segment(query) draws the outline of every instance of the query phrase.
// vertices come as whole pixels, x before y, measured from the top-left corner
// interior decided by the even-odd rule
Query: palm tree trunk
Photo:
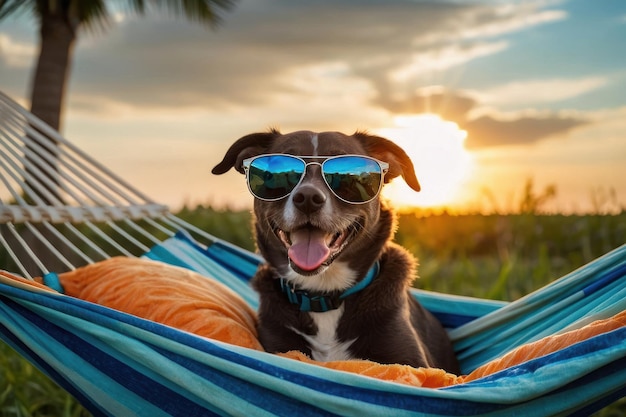
[[[47,13],[41,16],[40,43],[41,49],[34,77],[31,98],[31,112],[36,115],[56,130],[60,130],[61,112],[71,65],[70,61],[76,37],[75,28],[68,22],[68,18],[59,14]]]

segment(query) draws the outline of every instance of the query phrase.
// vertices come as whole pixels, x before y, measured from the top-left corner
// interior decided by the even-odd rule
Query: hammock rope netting
[[[429,378],[443,381],[441,372],[378,365],[383,373],[400,372],[405,380],[392,380],[346,370],[351,365],[328,365],[265,353],[257,349],[192,333],[183,329],[60,292],[67,288],[70,278],[123,257],[196,273],[205,281],[228,287],[252,313],[258,305],[258,298],[248,283],[261,260],[257,255],[218,239],[177,217],[108,170],[5,95],[0,92],[0,221],[3,268],[0,278],[0,338],[73,395],[95,416],[318,415],[468,416],[473,415],[587,415],[625,396],[626,388],[626,246],[621,247],[511,304],[414,290],[415,297],[447,327],[465,376],[445,376],[447,384],[427,389]],[[527,356],[502,365],[521,352]],[[123,270],[110,272],[109,278],[123,275]],[[132,275],[124,282],[135,283]]]

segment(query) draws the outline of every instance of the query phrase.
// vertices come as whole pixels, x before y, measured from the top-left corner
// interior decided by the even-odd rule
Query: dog
[[[459,367],[446,331],[437,320],[415,300],[408,290],[415,277],[416,261],[406,250],[391,241],[397,223],[392,210],[379,196],[383,184],[400,175],[415,192],[421,190],[411,160],[401,148],[385,138],[358,131],[351,136],[336,132],[319,132],[301,131],[285,134],[273,129],[267,132],[249,134],[236,141],[227,151],[222,161],[211,171],[218,176],[233,168],[246,175],[249,189],[254,196],[254,223],[256,246],[267,263],[260,266],[251,282],[260,295],[258,338],[267,352],[276,353],[298,350],[319,361],[362,359],[385,364],[403,364],[415,367],[434,367],[458,374]]]

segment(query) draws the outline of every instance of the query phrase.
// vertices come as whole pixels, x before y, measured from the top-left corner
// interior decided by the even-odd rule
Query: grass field
[[[626,212],[613,215],[590,215],[578,216],[542,215],[535,213],[512,215],[471,215],[455,216],[447,214],[425,215],[418,213],[403,213],[398,216],[399,228],[395,240],[416,255],[420,260],[419,279],[414,283],[418,288],[469,296],[505,300],[514,300],[577,268],[626,242]],[[67,394],[2,343],[0,347],[0,415],[5,416],[85,416],[89,414]],[[250,230],[251,218],[248,212],[217,211],[204,206],[191,209],[182,209],[179,216],[219,237],[249,249],[254,249]],[[605,417],[626,415],[626,402],[622,400],[596,414]]]

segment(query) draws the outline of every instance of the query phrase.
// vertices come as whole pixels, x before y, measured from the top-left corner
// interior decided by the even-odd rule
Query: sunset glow
[[[460,196],[463,184],[471,174],[473,163],[472,156],[464,147],[466,132],[459,129],[456,123],[443,120],[438,116],[433,114],[426,114],[416,116],[398,115],[394,120],[397,127],[382,129],[378,133],[392,140],[404,149],[414,163],[417,176],[423,189],[418,194],[409,188],[403,180],[396,180],[385,187],[383,194],[398,206],[435,207],[453,205],[456,199]]]
[[[382,192],[396,207],[437,212],[443,207],[457,213],[518,212],[531,181],[536,195],[549,188],[557,191],[541,208],[556,213],[621,212],[626,206],[626,55],[623,47],[626,36],[626,1],[608,0],[599,8],[594,2],[521,0],[514,2],[404,1],[342,2],[340,7],[309,2],[239,0],[214,31],[154,10],[142,17],[110,2],[110,25],[103,31],[80,31],[74,50],[61,134],[156,201],[176,209],[200,204],[234,210],[251,208],[253,200],[239,171],[213,177],[210,172],[237,138],[274,127],[285,133],[301,130],[351,132],[364,129],[395,141],[410,154],[423,191],[410,190],[399,177]],[[39,54],[39,31],[30,13],[12,13],[0,26],[0,85],[2,92],[29,108],[32,77]]]

